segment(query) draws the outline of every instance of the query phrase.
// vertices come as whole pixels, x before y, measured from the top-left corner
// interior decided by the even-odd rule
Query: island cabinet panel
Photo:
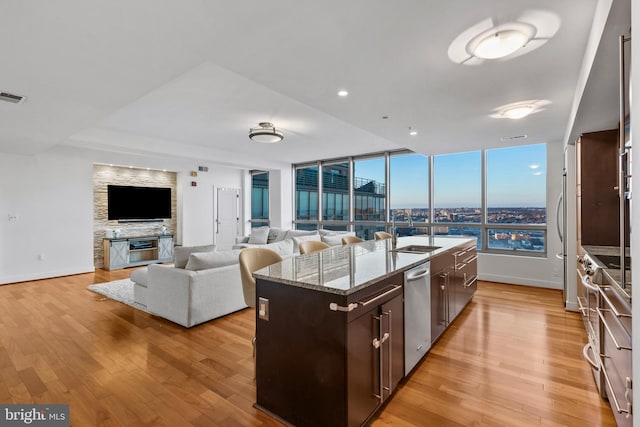
[[[256,318],[257,353],[256,369],[257,407],[289,423],[299,426],[360,426],[372,417],[380,406],[392,393],[403,376],[403,331],[402,274],[396,274],[369,285],[351,295],[344,295],[284,284],[257,278],[257,297],[268,300],[268,320],[262,318],[257,309]]]
[[[462,311],[471,300],[477,288],[477,253],[475,242],[471,241],[445,253],[440,254],[431,258],[431,338],[433,344],[439,338],[449,325]]]

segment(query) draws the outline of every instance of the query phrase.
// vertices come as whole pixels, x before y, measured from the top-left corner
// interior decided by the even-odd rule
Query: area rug
[[[88,289],[92,291],[103,295],[109,298],[123,303],[140,310],[148,312],[145,306],[134,301],[134,283],[129,279],[123,279],[110,282],[90,285]]]

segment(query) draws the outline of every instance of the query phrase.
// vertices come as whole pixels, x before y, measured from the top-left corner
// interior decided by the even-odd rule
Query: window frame
[[[393,221],[390,215],[391,189],[390,182],[391,178],[390,163],[392,158],[397,155],[420,154],[405,149],[399,150],[371,153],[363,155],[322,160],[297,164],[292,164],[293,184],[293,198],[292,202],[293,216],[292,225],[295,229],[298,224],[308,226],[314,223],[318,229],[323,229],[325,225],[344,227],[349,231],[355,231],[357,226],[364,226],[383,227],[388,233],[391,229]],[[548,218],[548,206],[545,206],[545,224],[499,223],[488,223],[487,192],[487,152],[493,149],[472,150],[480,151],[481,189],[481,221],[476,223],[466,222],[435,222],[434,188],[435,184],[435,155],[426,156],[428,164],[428,193],[427,197],[429,217],[427,222],[413,222],[413,228],[425,228],[432,234],[435,227],[463,227],[480,229],[480,245],[477,250],[482,253],[544,258],[548,256],[549,243]],[[364,220],[355,220],[354,174],[356,161],[383,157],[385,169],[385,182],[381,184],[385,187],[383,220],[378,221]],[[323,195],[324,191],[322,183],[323,166],[338,163],[348,163],[349,171],[349,221],[331,220],[323,220]],[[296,219],[297,201],[296,184],[296,169],[316,166],[318,171],[318,219],[308,219],[300,220]],[[544,244],[544,249],[539,251],[517,248],[507,249],[489,248],[489,231],[494,229],[507,230],[517,230],[543,232]],[[408,224],[407,220],[395,224],[402,226]],[[548,146],[545,142],[545,152],[548,156]],[[545,178],[549,174],[545,166]]]
[[[261,226],[270,226],[270,215],[271,211],[270,194],[270,190],[269,186],[270,176],[269,171],[259,170],[249,170],[251,182],[250,214],[249,225],[250,223],[250,228],[260,227]],[[253,218],[253,206],[254,176],[257,175],[261,175],[266,173],[267,177],[267,186],[266,190],[267,202],[267,218]],[[263,205],[264,203],[264,191],[262,195]]]

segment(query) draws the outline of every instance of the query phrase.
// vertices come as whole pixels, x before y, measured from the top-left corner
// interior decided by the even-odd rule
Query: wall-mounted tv
[[[171,188],[108,185],[108,220],[131,221],[147,221],[171,218]]]

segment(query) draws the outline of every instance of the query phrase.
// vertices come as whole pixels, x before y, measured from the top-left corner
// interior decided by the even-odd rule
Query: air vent
[[[501,141],[505,142],[523,139],[527,138],[527,137],[526,133],[525,135],[520,135],[505,137],[501,137],[500,140]]]
[[[26,97],[5,92],[0,92],[0,100],[12,103],[20,103],[24,101]]]

